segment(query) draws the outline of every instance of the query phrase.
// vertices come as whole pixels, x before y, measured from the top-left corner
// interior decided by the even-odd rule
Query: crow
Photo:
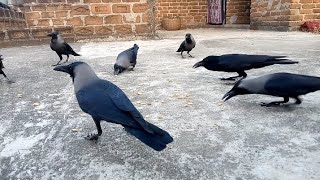
[[[298,63],[297,61],[293,61],[285,58],[287,56],[278,56],[258,55],[236,54],[224,54],[226,55],[216,56],[209,56],[204,59],[201,61],[194,64],[193,68],[196,68],[202,66],[209,70],[215,71],[232,72],[237,72],[238,76],[231,77],[227,78],[221,78],[221,80],[236,80],[236,78],[241,77],[248,77],[244,70],[248,70],[256,68],[260,68],[276,64],[294,64]]]
[[[0,3],[0,7],[6,9],[10,9],[8,10],[12,9],[7,5],[1,2]]]
[[[231,98],[238,95],[253,94],[261,94],[275,96],[279,97],[283,97],[285,99],[282,101],[276,101],[268,103],[261,103],[260,106],[267,106],[280,105],[288,102],[290,97],[296,99],[295,104],[301,104],[302,101],[299,98],[300,95],[304,95],[308,93],[320,90],[320,77],[311,76],[295,74],[287,73],[273,73],[275,74],[270,74],[250,79],[245,79],[243,78],[236,82],[233,88],[223,96],[224,102]]]
[[[182,59],[183,57],[184,59],[183,52],[186,51],[188,52],[186,53],[190,56],[188,57],[194,57],[188,53],[195,47],[196,43],[193,37],[190,33],[188,33],[185,35],[185,39],[181,44],[179,48],[176,52],[181,52]]]
[[[78,54],[75,52],[74,51],[69,44],[65,42],[61,36],[60,36],[58,32],[53,32],[47,35],[47,36],[51,37],[51,42],[50,46],[52,50],[56,52],[60,59],[58,63],[52,66],[60,65],[58,64],[63,60],[62,55],[67,55],[66,63],[68,61],[69,57],[70,54],[76,56],[80,56],[80,54]]]
[[[167,132],[152,124],[144,120],[143,116],[140,113],[134,106],[122,90],[112,83],[106,80],[100,79],[91,68],[89,65],[83,62],[78,61],[67,65],[62,65],[54,68],[55,71],[61,71],[69,74],[73,79],[75,94],[80,108],[86,113],[92,116],[97,128],[98,134],[90,134],[85,138],[89,140],[97,140],[102,133],[100,123],[103,119],[105,121],[122,125],[126,131],[150,147],[157,151],[163,150],[167,144],[171,143],[174,139]]]
[[[135,45],[133,47],[126,50],[120,53],[117,58],[116,62],[114,65],[114,74],[117,75],[123,72],[124,70],[129,69],[130,66],[132,71],[136,64],[137,55],[139,47],[137,44],[133,44]]]
[[[14,83],[14,81],[11,81],[3,71],[4,67],[5,68],[2,61],[3,59],[1,54],[0,56],[0,74],[1,74],[7,79],[9,83]]]

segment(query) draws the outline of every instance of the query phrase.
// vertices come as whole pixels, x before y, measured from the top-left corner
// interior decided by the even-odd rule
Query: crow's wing
[[[284,73],[277,73],[272,75],[270,79],[266,82],[264,89],[272,94],[271,95],[283,96],[287,96],[292,97],[302,95],[319,90],[320,88],[320,78],[318,77],[307,76],[303,75]]]
[[[122,90],[113,84],[107,81],[103,80],[99,80],[99,81],[77,92],[76,93],[77,98],[80,106],[83,111],[91,115],[91,116],[100,118],[109,122],[120,124],[131,127],[137,128],[141,127],[147,131],[153,134],[153,131],[140,113],[134,106]]]
[[[185,41],[183,41],[180,46],[178,50],[175,52],[180,52],[184,50],[185,48]]]
[[[284,56],[276,56],[260,55],[256,55],[238,54],[228,54],[220,56],[219,61],[219,65],[229,69],[242,70],[248,70],[254,68],[260,68],[269,65],[274,64],[268,61],[276,61],[278,60],[276,58],[280,57],[282,58]]]
[[[73,53],[74,51],[70,45],[68,43],[64,42],[63,41],[63,45],[65,50],[66,51],[70,53]]]

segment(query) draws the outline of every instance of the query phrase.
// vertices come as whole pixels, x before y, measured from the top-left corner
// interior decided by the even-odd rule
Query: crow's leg
[[[9,79],[5,73],[1,70],[0,69],[0,74],[4,74],[3,75],[8,81],[8,83],[12,84],[10,83],[15,83],[15,82]]]
[[[265,102],[260,103],[261,106],[269,107],[272,106],[278,106],[282,104],[287,103],[289,101],[289,97],[282,97],[285,99],[282,101],[276,101],[268,103],[263,103]]]
[[[187,51],[187,53],[189,56],[190,57],[195,58],[193,56],[188,53],[191,51]]]
[[[65,62],[68,62],[69,56],[69,54],[67,54],[67,58]]]
[[[185,57],[183,55],[183,51],[181,51],[181,56],[184,60]]]
[[[62,60],[63,59],[61,54],[56,53],[58,54],[56,55],[58,55],[60,59],[57,64],[51,66],[55,66],[59,65],[59,64]]]
[[[247,76],[247,74],[243,71],[241,72],[237,72],[238,74],[238,76],[235,76],[227,78],[220,78],[220,80],[235,80],[240,77],[246,78]]]
[[[294,97],[295,101],[296,100],[294,104],[301,104],[302,103],[301,99],[298,98],[300,97]]]
[[[90,140],[98,140],[99,137],[102,133],[101,125],[100,124],[100,120],[99,120],[95,118],[93,119],[95,123],[97,128],[98,134],[88,134],[85,138],[85,139]]]

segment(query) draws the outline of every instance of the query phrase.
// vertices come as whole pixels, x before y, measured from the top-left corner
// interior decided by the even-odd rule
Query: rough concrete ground
[[[5,73],[17,83],[8,84],[4,78],[0,82],[1,102],[0,127],[0,179],[89,179],[220,179],[243,180],[247,179],[282,180],[320,179],[320,91],[303,96],[303,103],[298,106],[287,106],[266,108],[258,105],[262,101],[271,101],[279,98],[260,95],[238,96],[222,104],[220,99],[232,86],[221,81],[217,78],[235,75],[231,73],[210,72],[203,68],[193,69],[192,65],[208,55],[218,55],[228,53],[244,53],[278,55],[288,55],[291,59],[300,61],[299,65],[279,65],[248,71],[249,77],[282,71],[319,76],[320,35],[296,32],[273,32],[219,29],[199,29],[173,32],[161,32],[162,40],[157,40],[122,42],[97,42],[70,44],[83,57],[70,59],[87,61],[100,77],[113,82],[124,90],[146,119],[171,133],[175,141],[163,151],[159,152],[154,151],[126,133],[121,126],[102,122],[103,134],[97,143],[87,141],[83,137],[96,129],[91,117],[81,112],[74,95],[72,81],[66,74],[53,71],[51,64],[57,63],[58,57],[47,45],[2,49],[0,53],[4,55]],[[137,66],[134,71],[126,72],[118,76],[113,76],[112,66],[119,52],[132,46],[136,42],[140,47]],[[197,41],[197,47],[190,53],[196,57],[183,59],[175,52],[187,32],[191,32]]]

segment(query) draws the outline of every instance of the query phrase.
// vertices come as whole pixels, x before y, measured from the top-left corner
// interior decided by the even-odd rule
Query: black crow
[[[209,56],[204,59],[201,61],[194,64],[193,68],[196,68],[202,66],[209,70],[215,71],[232,72],[236,72],[240,75],[236,76],[227,78],[221,78],[221,80],[234,80],[239,77],[244,77],[244,79],[247,75],[244,70],[248,70],[256,68],[260,68],[276,64],[292,64],[299,63],[296,61],[292,61],[288,59],[284,58],[287,56],[278,56],[258,55],[236,54],[224,54],[226,55],[216,56]]]
[[[0,3],[0,7],[6,9],[10,9],[8,10],[12,9],[7,5],[1,2]]]
[[[1,74],[7,79],[9,83],[14,83],[14,81],[11,81],[3,71],[4,67],[5,68],[2,61],[3,59],[1,54],[0,56],[0,74]]]
[[[89,135],[86,138],[90,140],[97,140],[102,133],[102,130],[99,122],[103,120],[105,121],[122,125],[126,131],[137,138],[141,141],[155,150],[160,151],[164,149],[167,144],[171,143],[173,139],[167,132],[144,120],[143,116],[140,113],[134,106],[122,90],[112,83],[106,80],[100,79],[91,68],[89,65],[83,62],[75,62],[68,65],[54,67],[54,70],[69,73],[73,80],[75,93],[80,107],[84,112],[91,115],[96,125],[98,133]]]
[[[270,74],[250,79],[241,79],[237,81],[233,88],[227,93],[223,96],[224,102],[231,98],[237,95],[254,94],[261,94],[275,96],[279,97],[283,97],[285,99],[282,101],[278,101],[267,103],[261,103],[262,106],[267,106],[278,105],[286,103],[289,101],[289,98],[295,98],[295,104],[299,104],[302,102],[299,98],[300,95],[304,95],[308,93],[320,90],[320,77],[317,77],[304,75],[285,73],[273,73],[275,74]]]
[[[55,65],[52,66],[60,65],[58,64],[63,60],[62,55],[67,55],[66,63],[68,61],[69,57],[70,54],[76,56],[81,56],[75,52],[74,51],[69,44],[65,42],[61,36],[60,36],[58,32],[53,32],[47,35],[50,37],[51,37],[51,41],[50,46],[52,50],[56,52],[60,59],[58,63]]]
[[[124,71],[124,70],[129,69],[130,66],[132,71],[136,64],[137,55],[139,47],[137,44],[133,44],[135,45],[133,47],[126,50],[120,53],[117,58],[116,62],[114,65],[114,74],[117,75]]]
[[[195,47],[196,43],[193,37],[190,33],[188,33],[185,35],[185,39],[181,44],[179,48],[176,52],[181,52],[182,59],[183,57],[184,59],[183,52],[186,51],[187,51],[187,53],[190,57],[194,57],[188,53]]]

